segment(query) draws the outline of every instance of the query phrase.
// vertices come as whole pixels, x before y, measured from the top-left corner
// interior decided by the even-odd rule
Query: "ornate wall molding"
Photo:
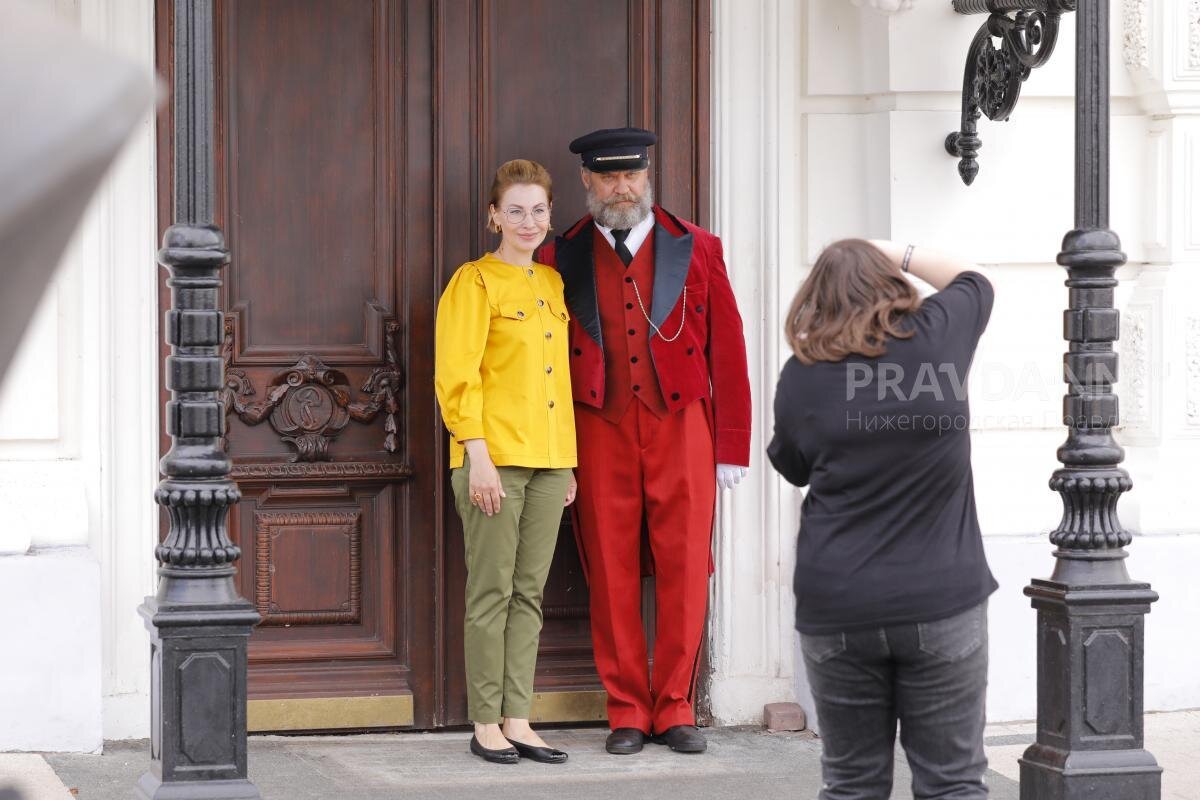
[[[356,623],[361,622],[362,608],[361,511],[349,512],[320,512],[304,511],[255,513],[255,597],[257,610],[262,616],[262,625],[323,624]],[[276,541],[287,529],[323,529],[323,534],[347,536],[348,593],[339,610],[319,609],[299,611],[281,610],[274,596],[276,570],[274,562]]]
[[[1126,66],[1129,70],[1150,69],[1149,51],[1149,37],[1148,0],[1123,0],[1123,58]]]
[[[1188,57],[1187,62],[1190,69],[1200,70],[1200,0],[1189,0],[1188,11]]]
[[[1184,335],[1185,375],[1185,424],[1188,428],[1200,430],[1200,316],[1190,314],[1186,319]]]
[[[1122,427],[1130,432],[1147,430],[1153,428],[1151,392],[1150,309],[1129,307],[1123,314],[1124,326],[1121,349],[1122,385]]]
[[[232,368],[236,328],[235,317],[225,316],[223,354],[226,365],[226,376],[222,396],[226,415],[233,413],[245,424],[253,426],[267,420],[282,440],[297,449],[292,461],[307,462],[328,461],[331,457],[329,447],[351,420],[365,424],[371,423],[382,411],[384,415],[384,450],[392,454],[399,449],[397,415],[399,411],[398,393],[404,383],[395,345],[400,323],[391,320],[385,324],[386,363],[372,371],[360,388],[367,397],[354,399],[346,374],[325,364],[313,354],[304,354],[292,367],[278,372],[270,382],[262,400],[247,402],[258,393],[245,370]]]

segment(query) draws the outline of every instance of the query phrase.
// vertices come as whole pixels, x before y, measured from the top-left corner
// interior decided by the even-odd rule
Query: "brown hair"
[[[876,247],[863,239],[845,239],[833,243],[824,249],[794,299],[786,317],[785,334],[798,359],[806,364],[822,361],[836,362],[850,354],[877,357],[885,353],[886,337],[909,338],[914,332],[901,330],[898,325],[905,316],[920,307],[921,300],[916,290],[895,264]]]
[[[489,194],[489,208],[499,206],[503,194],[513,185],[535,185],[544,188],[549,203],[553,202],[552,180],[548,171],[539,163],[524,159],[514,159],[504,163],[496,171]],[[497,234],[500,230],[493,221],[489,210],[487,221],[488,230]]]

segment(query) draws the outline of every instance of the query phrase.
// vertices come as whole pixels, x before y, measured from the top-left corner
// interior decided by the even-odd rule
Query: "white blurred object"
[[[140,66],[86,41],[79,33],[44,13],[10,0],[4,4],[0,36],[0,372],[2,376],[72,234],[102,178],[141,115],[151,106],[155,86]],[[129,268],[154,268],[149,264]]]
[[[915,0],[850,0],[855,6],[868,8],[886,14],[891,14],[902,13],[910,10],[914,7]]]
[[[723,489],[729,489],[738,484],[748,473],[748,468],[740,466],[724,464],[717,464],[717,483]]]

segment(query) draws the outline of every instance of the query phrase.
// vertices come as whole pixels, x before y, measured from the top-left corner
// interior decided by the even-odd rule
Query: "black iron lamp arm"
[[[1067,12],[1074,11],[1076,7],[1076,0],[952,0],[951,4],[954,11],[960,14],[1005,14],[1017,11],[1036,11],[1060,14]]]
[[[1021,86],[1033,70],[1044,65],[1053,53],[1057,39],[1061,14],[1075,9],[1075,0],[952,0],[953,9],[960,14],[990,14],[977,32],[969,48],[964,73],[960,130],[946,136],[945,148],[953,156],[960,159],[958,170],[963,182],[970,185],[978,174],[977,155],[982,143],[977,134],[977,123],[982,114],[993,120],[1008,120],[1019,98]],[[999,40],[999,48],[993,44],[993,39]]]

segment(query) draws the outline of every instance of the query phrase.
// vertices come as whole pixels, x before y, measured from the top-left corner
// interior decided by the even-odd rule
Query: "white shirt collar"
[[[653,210],[648,215],[631,228],[629,235],[625,241],[626,246],[632,255],[636,256],[638,250],[654,228],[655,218]],[[595,226],[601,233],[610,246],[615,249],[615,240],[612,234],[612,229],[601,225],[594,221]]]

